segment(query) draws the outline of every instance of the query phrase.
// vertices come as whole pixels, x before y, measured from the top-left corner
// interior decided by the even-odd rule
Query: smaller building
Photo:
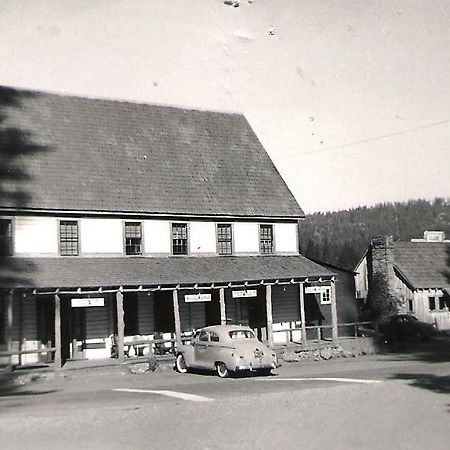
[[[374,238],[364,256],[360,261],[355,269],[355,285],[358,298],[364,303],[366,302],[373,278],[376,273],[383,272],[388,282],[388,288],[391,294],[402,300],[401,312],[414,314],[419,320],[435,324],[439,330],[450,329],[450,245],[443,232],[434,232],[426,231],[423,239],[416,239],[409,242],[394,242],[392,236],[383,236]]]

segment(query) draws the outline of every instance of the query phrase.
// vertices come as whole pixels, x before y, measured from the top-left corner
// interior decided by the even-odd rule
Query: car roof
[[[229,325],[216,325],[204,327],[198,330],[198,331],[203,330],[211,332],[214,332],[218,334],[228,334],[228,332],[238,330],[248,330],[253,332],[253,331],[249,326],[237,325],[233,325],[227,324]]]

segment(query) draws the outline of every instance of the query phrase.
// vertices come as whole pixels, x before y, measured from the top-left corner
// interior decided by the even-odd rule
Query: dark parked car
[[[380,331],[388,342],[392,342],[410,339],[420,339],[425,340],[430,338],[436,331],[434,325],[418,320],[415,316],[408,314],[399,314],[391,317],[386,324],[380,326]]]

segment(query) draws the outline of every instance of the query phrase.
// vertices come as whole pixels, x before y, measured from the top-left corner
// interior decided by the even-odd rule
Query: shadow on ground
[[[30,389],[30,383],[38,380],[42,377],[39,375],[26,375],[19,373],[6,371],[0,374],[0,398],[4,397],[15,396],[33,396],[46,394],[56,392],[56,390],[34,390]],[[27,388],[25,391],[25,384]]]
[[[450,335],[447,333],[441,333],[426,341],[410,340],[396,343],[395,345],[386,345],[381,348],[381,353],[392,357],[393,360],[403,360],[420,361],[432,363],[450,362]]]
[[[446,394],[450,393],[450,375],[440,376],[432,374],[420,374],[402,373],[400,374],[396,374],[392,376],[392,379],[401,380],[405,380],[410,382],[409,384],[413,386],[433,391],[433,392]]]

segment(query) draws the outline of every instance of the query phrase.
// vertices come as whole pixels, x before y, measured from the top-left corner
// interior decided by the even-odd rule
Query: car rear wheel
[[[178,354],[177,358],[176,359],[176,368],[179,373],[186,373],[188,370],[183,354]]]
[[[263,376],[267,376],[271,374],[271,369],[260,369],[258,372],[259,375]]]
[[[229,372],[226,366],[223,362],[217,362],[216,365],[217,375],[222,378],[224,378],[228,377],[229,373]]]

